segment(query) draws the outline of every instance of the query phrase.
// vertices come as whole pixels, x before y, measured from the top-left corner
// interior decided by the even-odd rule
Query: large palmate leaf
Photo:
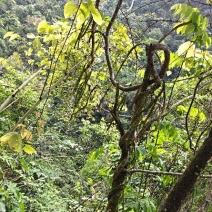
[[[64,7],[64,16],[65,18],[69,18],[76,12],[77,8],[77,6],[72,2],[67,2]]]
[[[90,2],[89,7],[89,9],[95,22],[99,25],[101,25],[103,22],[101,15],[95,6],[92,2]]]
[[[15,150],[16,152],[21,153],[22,149],[22,139],[20,134],[16,132],[10,132],[6,134],[0,138],[1,144],[3,146],[7,144],[8,144],[10,148]]]

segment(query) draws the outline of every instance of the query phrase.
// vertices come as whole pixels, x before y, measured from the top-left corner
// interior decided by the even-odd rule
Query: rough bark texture
[[[166,199],[159,209],[158,211],[161,212],[178,212],[182,204],[188,195],[191,191],[201,172],[206,166],[208,162],[212,156],[212,128],[209,133],[209,134],[208,138],[206,138],[201,147],[187,168],[184,172],[182,176],[171,191]]]
[[[108,195],[108,206],[106,210],[108,212],[117,212],[118,210],[118,202],[124,189],[125,185],[125,180],[127,176],[127,172],[123,171],[129,166],[129,156],[130,152],[128,143],[132,142],[129,140],[127,141],[127,138],[130,138],[126,135],[128,134],[127,132],[124,136],[125,137],[119,140],[121,140],[126,141],[124,143],[126,144],[122,146],[122,153],[121,157],[119,161],[119,164],[116,169],[114,173],[113,178],[112,187]]]

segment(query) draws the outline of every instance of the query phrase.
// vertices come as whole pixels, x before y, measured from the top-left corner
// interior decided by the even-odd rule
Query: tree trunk
[[[133,141],[134,136],[133,135],[134,130],[132,131],[128,130],[121,138],[119,144],[122,153],[121,157],[119,161],[119,165],[117,166],[113,176],[113,180],[111,189],[108,195],[108,203],[107,207],[106,212],[118,212],[118,203],[121,196],[124,190],[125,186],[125,181],[127,176],[127,172],[124,170],[128,168],[130,161],[130,152],[131,145]]]
[[[207,163],[210,159],[212,156],[212,128],[209,133],[209,135],[204,141],[202,145],[195,156],[192,160],[189,165],[184,172],[182,176],[171,191],[168,196],[164,202],[160,207],[158,211],[161,212],[178,212],[182,204],[191,191],[194,186],[195,183],[202,170],[206,167]]]
[[[209,207],[211,202],[212,202],[212,180],[210,180],[210,182],[206,196],[204,201],[197,211],[198,212],[206,212]]]

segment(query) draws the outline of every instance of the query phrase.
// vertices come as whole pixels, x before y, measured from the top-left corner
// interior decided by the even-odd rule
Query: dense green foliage
[[[127,1],[122,6],[122,11],[110,30],[108,47],[106,36],[113,12],[116,7],[116,2],[104,1],[97,8],[94,1],[83,1],[80,5],[78,1],[34,0],[28,1],[20,0],[0,0],[0,104],[0,134],[1,138],[0,155],[0,211],[36,211],[105,211],[109,192],[111,188],[114,174],[120,160],[121,154],[119,142],[121,131],[128,131],[134,111],[133,104],[135,91],[127,92],[114,86],[107,57],[107,47],[116,81],[125,86],[136,86],[144,79],[147,60],[146,46],[155,42],[163,42],[171,48],[169,69],[166,73],[163,85],[152,93],[142,110],[142,118],[136,126],[135,140],[129,158],[129,171],[119,203],[119,210],[134,212],[155,212],[179,178],[178,174],[183,172],[207,136],[211,121],[211,70],[212,64],[210,19],[205,14],[211,6],[209,1],[204,1],[205,5],[194,3],[194,5],[180,4],[181,1],[160,2],[153,5],[150,0],[143,3],[134,2],[133,9],[129,10],[132,1]],[[199,178],[186,202],[182,206],[181,211],[197,211],[210,196],[212,166],[209,162],[201,174],[210,176]],[[162,51],[158,51],[154,61],[159,71],[165,58]],[[212,204],[207,206],[208,211],[212,211]],[[145,133],[137,137],[145,127]]]

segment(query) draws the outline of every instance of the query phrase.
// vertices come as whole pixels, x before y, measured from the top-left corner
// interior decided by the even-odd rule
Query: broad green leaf
[[[91,154],[89,159],[92,161],[94,161],[98,156],[102,154],[103,150],[104,150],[103,147],[100,148],[95,151],[91,153],[93,154]]]
[[[178,49],[177,53],[179,56],[185,54],[189,49],[190,48],[194,45],[192,42],[188,41],[189,42],[186,42],[180,45]]]
[[[26,144],[23,149],[27,154],[37,154],[36,150],[30,145]]]
[[[187,5],[188,4],[182,4],[181,7],[181,12],[180,19],[184,18],[188,9],[189,9]]]
[[[2,145],[9,144],[9,147],[19,153],[22,154],[22,142],[21,135],[19,133],[15,132],[11,132],[9,133],[8,133],[0,138],[1,144]]]
[[[177,111],[182,112],[187,112],[187,108],[185,106],[181,105],[180,104],[177,108]]]
[[[180,4],[174,4],[170,9],[170,10],[174,10],[178,9],[179,5]]]
[[[176,4],[172,6],[170,10],[175,10],[174,14],[175,16],[181,12],[181,4]]]
[[[173,182],[173,180],[172,176],[164,176],[163,179],[163,181],[162,181],[164,185],[165,186],[166,186],[171,183]]]
[[[139,69],[141,70],[137,70],[139,71],[137,72],[139,76],[144,77],[145,70],[143,69]]]
[[[15,40],[16,39],[20,37],[18,34],[12,34],[10,37],[9,41]]]
[[[197,108],[191,108],[190,111],[189,115],[193,118],[194,118],[198,115],[199,111]]]
[[[4,38],[10,37],[9,40],[10,41],[14,40],[20,37],[18,34],[11,31],[7,32],[4,36]]]
[[[10,31],[6,33],[3,38],[5,39],[5,38],[9,37],[13,34],[15,33],[11,31]]]
[[[17,152],[21,154],[22,154],[22,140],[19,134],[19,139],[16,140],[12,140],[12,139],[8,142],[11,149],[13,149]]]
[[[191,23],[192,24],[188,24],[185,30],[185,34],[188,36],[192,33],[194,32],[195,28],[195,26]]]
[[[206,29],[208,25],[209,22],[207,17],[203,17],[203,22],[202,20],[201,27],[204,29]]]
[[[170,56],[170,61],[169,68],[171,69],[176,66],[181,66],[181,65],[184,60],[184,59],[173,53],[171,53]]]
[[[206,119],[206,117],[204,113],[202,111],[199,115],[199,118],[200,122],[204,122]]]
[[[193,43],[188,50],[186,56],[186,58],[193,57],[194,57],[195,53],[195,46]]]
[[[32,133],[28,130],[26,128],[22,128],[21,133],[22,140],[23,139],[27,139],[25,140],[30,141],[32,138]]]
[[[80,26],[82,25],[89,16],[90,15],[90,11],[89,8],[88,8],[86,3],[82,2],[80,6],[79,10],[77,14],[77,21]]]
[[[48,42],[54,40],[55,40],[55,36],[52,34],[48,35],[46,35],[43,40],[44,42]]]
[[[67,2],[64,7],[64,17],[67,18],[71,17],[77,10],[77,6],[72,2]]]
[[[48,24],[46,21],[41,21],[38,26],[37,30],[39,34],[45,34],[49,25]]]
[[[21,202],[20,201],[19,206],[21,210],[21,212],[25,212],[25,207],[23,202]]]
[[[48,58],[44,58],[46,59],[41,60],[40,65],[43,66],[49,66],[50,64],[50,62]]]
[[[89,9],[95,22],[99,25],[101,25],[103,22],[101,15],[97,9],[96,8],[94,4],[92,2],[89,6]]]
[[[80,26],[84,23],[86,19],[82,12],[81,11],[80,9],[77,14],[77,22]]]
[[[179,34],[182,33],[180,34],[184,34],[185,30],[186,30],[187,26],[182,26],[178,28],[177,28],[176,32]],[[177,23],[176,27],[178,25]]]
[[[14,143],[20,142],[18,141],[21,140],[21,137],[19,133],[15,132],[10,132],[6,134],[0,138],[1,144],[2,146],[8,144],[9,144],[10,141],[12,146]]]
[[[158,148],[157,151],[158,154],[162,154],[167,152],[168,151],[162,148]]]
[[[27,36],[27,38],[32,39],[34,39],[36,36],[32,33],[28,33]]]
[[[80,10],[84,16],[85,18],[85,19],[89,16],[90,12],[89,8],[88,8],[86,3],[82,2],[80,6]]]
[[[211,42],[212,40],[210,36],[209,38],[208,34],[206,38],[205,37],[206,41],[205,40],[206,44],[206,48],[210,47],[211,46]]]
[[[181,11],[181,4],[175,12],[174,15],[177,16]]]
[[[33,42],[33,46],[34,48],[39,50],[41,47],[41,45],[39,37],[38,37],[36,38],[35,38]]]
[[[33,65],[34,64],[34,60],[31,60],[31,59],[27,61],[29,63],[27,64]]]
[[[98,76],[98,80],[99,78],[102,82],[103,81],[106,79],[106,74],[104,72],[100,72]]]
[[[49,25],[46,30],[46,33],[49,34],[54,32],[55,28],[54,26],[50,25]]]
[[[209,62],[212,66],[212,53],[211,55],[209,51],[205,51],[204,54],[204,59],[206,59],[208,64]]]
[[[195,52],[195,57],[198,58],[204,58],[204,52],[202,50],[198,49],[196,49]]]
[[[198,22],[198,18],[200,18],[198,13],[193,13],[191,18],[192,22],[193,23],[197,23]]]
[[[105,169],[99,169],[98,171],[99,175],[103,176],[107,176],[107,173]]]
[[[193,8],[187,5],[187,9],[185,13],[185,17],[191,17],[191,16],[193,12]]]
[[[26,55],[26,56],[30,56],[32,54],[33,50],[34,49],[30,48],[29,49],[24,51]]]
[[[87,181],[88,183],[92,185],[93,183],[93,179],[92,178],[88,178]]]
[[[202,24],[203,19],[202,15],[199,14],[196,22],[198,26]],[[192,13],[192,15],[193,15],[193,14]],[[191,15],[191,17],[192,17],[192,16]]]

